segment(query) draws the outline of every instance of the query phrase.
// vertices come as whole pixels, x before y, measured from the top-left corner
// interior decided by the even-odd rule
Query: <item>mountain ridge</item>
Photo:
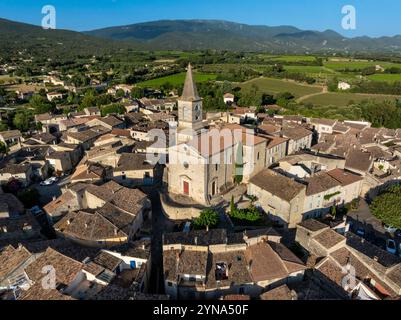
[[[14,52],[20,48],[30,50],[39,50],[38,45],[41,50],[50,50],[55,51],[59,54],[66,50],[87,53],[91,50],[102,52],[107,52],[118,49],[128,48],[136,50],[217,50],[267,52],[281,54],[330,53],[358,53],[362,52],[387,53],[401,53],[401,35],[372,38],[365,36],[348,38],[335,31],[328,29],[323,31],[309,30],[302,30],[296,27],[286,25],[276,26],[251,25],[222,20],[208,20],[204,19],[184,20],[160,20],[98,29],[82,32],[66,30],[45,30],[38,26],[13,21],[0,18],[0,51],[12,50]]]

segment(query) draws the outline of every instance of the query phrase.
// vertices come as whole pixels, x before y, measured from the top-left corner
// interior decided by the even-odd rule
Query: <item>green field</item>
[[[350,61],[343,60],[345,61],[329,61],[324,63],[324,66],[330,69],[335,70],[342,70],[347,68],[350,69],[362,69],[373,66],[379,65],[384,68],[395,67],[401,67],[401,65],[399,64],[387,62],[377,61],[370,61],[348,60]]]
[[[335,74],[336,72],[330,69],[324,67],[318,66],[284,66],[284,69],[290,71],[290,72],[294,72],[310,74],[315,74],[313,75],[320,74]]]
[[[314,56],[290,55],[288,56],[269,56],[268,58],[271,60],[277,61],[281,61],[285,62],[286,61],[290,62],[309,61],[315,61],[315,57]]]
[[[368,79],[375,81],[381,81],[393,83],[394,82],[401,82],[401,74],[376,74],[374,75],[368,76]]]
[[[186,73],[180,73],[173,75],[159,78],[146,81],[136,84],[139,86],[144,87],[152,87],[157,88],[164,84],[168,82],[169,83],[175,86],[184,84],[185,78]],[[194,73],[194,75],[195,81],[199,83],[214,80],[218,77],[216,76],[218,75],[214,74]]]
[[[253,85],[257,86],[259,92],[269,94],[275,94],[283,92],[290,92],[297,98],[307,95],[322,92],[322,88],[317,86],[304,85],[289,81],[267,78],[259,78],[244,83],[239,86],[245,91],[251,90]]]
[[[324,105],[343,106],[347,106],[351,101],[356,102],[360,102],[364,100],[368,100],[372,99],[377,101],[392,100],[400,97],[388,95],[363,94],[351,93],[322,93],[322,94],[311,97],[304,100],[303,99],[303,103],[311,103],[317,105]]]

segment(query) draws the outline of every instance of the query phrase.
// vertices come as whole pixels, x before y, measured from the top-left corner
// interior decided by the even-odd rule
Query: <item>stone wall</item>
[[[162,210],[165,216],[166,216],[171,220],[184,220],[193,219],[199,217],[201,212],[203,208],[197,206],[197,207],[189,205],[184,205],[177,203],[173,201],[165,194],[160,194],[160,198],[162,206]]]

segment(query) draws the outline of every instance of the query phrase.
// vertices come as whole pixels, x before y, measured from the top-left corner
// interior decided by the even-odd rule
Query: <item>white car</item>
[[[395,241],[391,239],[388,239],[386,243],[386,248],[387,252],[388,252],[395,255],[396,253],[397,255],[397,250]]]
[[[58,178],[56,177],[52,177],[40,183],[41,186],[48,186],[52,185],[58,181]]]
[[[391,234],[394,234],[397,230],[397,228],[392,226],[386,225],[384,225],[384,229]]]

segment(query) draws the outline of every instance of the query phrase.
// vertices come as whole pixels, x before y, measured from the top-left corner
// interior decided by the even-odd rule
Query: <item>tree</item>
[[[215,210],[211,209],[206,209],[201,212],[201,213],[199,217],[194,220],[194,224],[196,229],[202,229],[206,227],[211,228],[213,228],[217,226],[219,222],[219,215]]]
[[[105,106],[101,108],[101,114],[103,117],[108,115],[111,114],[124,114],[126,110],[124,106],[120,104],[110,104],[112,105]]]
[[[14,118],[13,123],[17,129],[21,130],[22,131],[28,131],[31,126],[34,122],[34,119],[32,115],[29,111],[25,110],[22,110],[17,112]]]
[[[0,122],[0,132],[3,131],[7,131],[8,129],[8,125],[5,123]]]
[[[40,114],[49,112],[54,111],[55,107],[53,103],[49,102],[46,98],[40,95],[33,95],[29,102],[30,106],[35,110],[33,111],[37,114]]]
[[[397,185],[391,187],[383,192],[375,198],[370,207],[373,215],[379,219],[384,223],[391,226],[401,229],[401,208],[400,204],[401,194],[401,185]]]
[[[118,98],[122,98],[126,95],[125,94],[124,90],[120,89],[119,88],[116,92],[116,97]]]
[[[0,142],[0,154],[6,154],[7,152],[7,146],[2,142]]]
[[[140,99],[144,97],[145,93],[144,89],[140,87],[139,87],[136,86],[131,89],[131,97],[134,99]]]

